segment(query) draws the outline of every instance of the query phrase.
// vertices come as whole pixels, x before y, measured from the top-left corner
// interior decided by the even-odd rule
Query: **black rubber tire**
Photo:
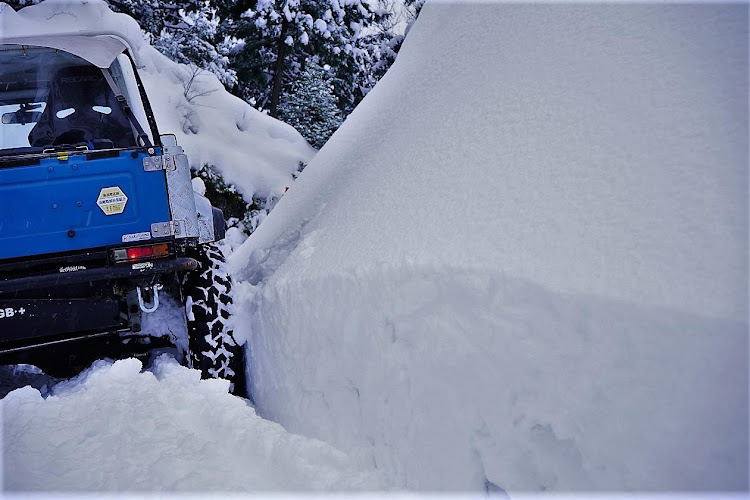
[[[245,359],[243,346],[238,344],[234,336],[231,321],[232,303],[232,280],[226,269],[226,261],[222,252],[216,243],[202,246],[195,256],[199,263],[198,269],[186,274],[182,283],[182,295],[184,299],[188,334],[188,350],[186,357],[188,367],[202,370],[202,378],[222,378],[230,381],[230,391],[237,396],[248,397],[245,378]]]

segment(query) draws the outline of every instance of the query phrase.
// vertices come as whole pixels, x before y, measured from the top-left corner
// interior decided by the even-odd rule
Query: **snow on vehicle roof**
[[[130,47],[119,37],[112,35],[66,35],[64,36],[45,36],[23,37],[0,38],[1,51],[7,47],[26,46],[33,46],[50,48],[62,50],[75,55],[101,68],[108,68],[119,54]]]
[[[64,1],[51,1],[37,6],[33,9],[26,9],[16,12],[8,4],[0,4],[0,45],[18,45],[48,47],[66,51],[84,59],[99,67],[108,67],[120,53],[127,49],[133,56],[138,64],[138,48],[144,43],[138,24],[131,17],[111,12],[105,3],[94,3],[86,11],[79,9],[61,11],[59,8]],[[49,22],[52,17],[59,17],[59,22]]]

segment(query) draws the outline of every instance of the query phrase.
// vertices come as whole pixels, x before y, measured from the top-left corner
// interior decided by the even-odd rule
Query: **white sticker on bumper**
[[[141,232],[137,233],[127,234],[122,236],[122,242],[125,243],[130,242],[141,241],[151,239],[151,232]]]
[[[25,308],[22,307],[18,309],[10,308],[6,308],[0,307],[0,319],[11,318],[17,315],[24,315],[26,312]]]

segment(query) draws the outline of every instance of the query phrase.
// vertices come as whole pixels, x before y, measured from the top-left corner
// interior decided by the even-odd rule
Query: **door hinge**
[[[187,158],[185,154],[164,154],[160,156],[148,156],[143,158],[143,165],[144,171],[172,170],[176,170],[179,164],[184,162],[187,165]]]
[[[186,224],[184,220],[174,220],[176,221],[171,221],[159,223],[153,223],[151,226],[151,234],[153,238],[161,237],[174,236],[178,238],[182,238],[187,237]]]

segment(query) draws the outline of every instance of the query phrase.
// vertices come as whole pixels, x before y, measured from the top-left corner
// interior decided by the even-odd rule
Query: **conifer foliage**
[[[235,12],[230,30],[235,37],[245,41],[233,59],[241,81],[241,91],[245,98],[255,102],[257,107],[267,109],[272,116],[277,116],[282,94],[290,90],[308,60],[326,68],[341,110],[348,113],[362,96],[356,85],[361,72],[366,70],[369,54],[363,45],[364,35],[383,15],[364,0],[255,0],[242,12]]]
[[[320,149],[342,122],[341,113],[337,106],[333,88],[325,71],[315,63],[309,63],[289,92],[285,93],[281,100],[279,108],[279,118],[291,125],[316,149]]]
[[[218,3],[207,0],[179,0],[172,2],[164,2],[160,0],[108,0],[110,7],[117,11],[125,13],[136,19],[152,45],[175,62],[193,65],[213,73],[227,86],[235,85],[237,81],[236,72],[231,68],[228,56],[232,43],[231,39],[221,30],[221,16]]]

